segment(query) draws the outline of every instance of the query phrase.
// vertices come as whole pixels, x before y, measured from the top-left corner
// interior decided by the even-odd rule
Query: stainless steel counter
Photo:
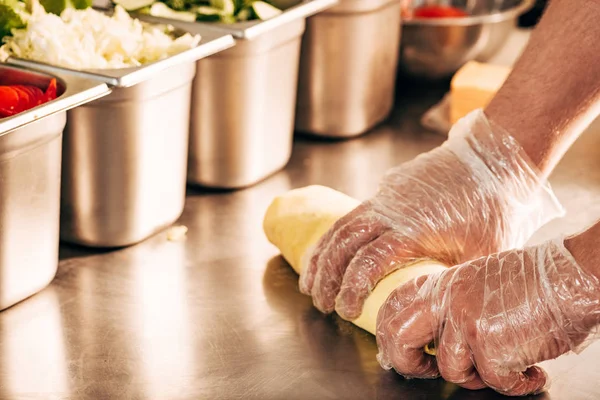
[[[441,94],[439,90],[427,89],[421,97],[402,101],[389,121],[365,137],[347,142],[296,140],[292,162],[286,170],[250,189],[230,193],[189,191],[186,208],[179,222],[190,229],[184,241],[168,241],[164,232],[134,247],[110,252],[91,251],[63,246],[58,276],[48,289],[0,314],[0,399],[372,399],[494,399],[502,397],[488,390],[476,392],[463,391],[441,381],[406,381],[392,372],[382,371],[375,360],[376,348],[374,338],[338,318],[323,316],[312,308],[310,299],[298,293],[296,276],[262,235],[262,216],[272,197],[289,189],[310,184],[327,185],[363,200],[374,191],[379,177],[387,168],[441,144],[443,137],[421,130],[417,117]],[[551,178],[555,188],[568,210],[569,216],[546,227],[536,239],[581,229],[600,215],[600,123],[595,125],[575,144]],[[553,389],[542,399],[596,399],[600,397],[598,360],[600,349],[600,342],[577,356],[568,356],[547,364],[553,379]]]

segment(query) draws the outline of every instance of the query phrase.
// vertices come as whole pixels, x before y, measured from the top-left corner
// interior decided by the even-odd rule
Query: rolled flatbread
[[[314,247],[323,234],[339,219],[359,205],[359,201],[339,192],[327,187],[314,185],[289,191],[275,198],[268,208],[263,221],[263,229],[269,241],[279,249],[282,255],[296,273],[300,274],[307,264]],[[379,282],[364,303],[362,314],[356,319],[349,322],[375,335],[377,314],[380,308],[392,291],[404,283],[416,277],[441,271],[448,267],[444,264],[431,260],[426,260],[405,266],[391,273]]]

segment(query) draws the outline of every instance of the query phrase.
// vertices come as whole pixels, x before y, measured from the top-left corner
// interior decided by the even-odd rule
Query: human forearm
[[[505,83],[484,111],[488,118],[508,131],[522,146],[531,159],[542,171],[544,175],[548,175],[563,155],[585,128],[600,112],[600,23],[600,0],[584,0],[576,2],[565,0],[553,0],[539,24],[532,34],[528,45]]]

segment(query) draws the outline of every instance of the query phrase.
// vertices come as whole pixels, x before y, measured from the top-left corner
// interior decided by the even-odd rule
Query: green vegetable
[[[203,22],[213,22],[220,21],[221,17],[221,10],[212,7],[206,6],[193,7],[192,11],[196,13],[196,20]]]
[[[282,11],[265,1],[249,0],[112,0],[117,4],[121,4],[126,10],[131,11],[136,10],[156,16],[187,21],[192,21],[192,17],[190,13],[195,14],[195,20],[202,22],[217,22],[225,24],[230,24],[258,19],[264,20],[279,15]],[[66,0],[44,0],[47,1],[68,1]]]
[[[73,8],[80,10],[86,9],[92,6],[93,0],[71,0],[71,4]]]
[[[221,10],[222,14],[225,15],[233,15],[235,11],[235,5],[233,0],[210,0],[210,3],[211,7]]]
[[[114,4],[119,5],[127,11],[134,11],[143,9],[150,6],[154,6],[156,4],[164,4],[162,3],[155,3],[155,0],[113,0]]]
[[[2,37],[11,35],[11,29],[25,28],[28,15],[25,4],[16,0],[0,0],[0,45]]]
[[[248,7],[241,9],[237,14],[237,18],[240,22],[244,22],[250,20],[253,16],[251,9]]]
[[[188,2],[185,0],[165,0],[164,3],[170,8],[176,11],[186,11],[188,7]]]
[[[254,12],[258,19],[263,20],[270,19],[282,13],[282,11],[275,7],[263,1],[256,1],[252,3],[252,8]]]
[[[167,18],[184,21],[192,22],[196,20],[196,14],[192,12],[184,11],[175,11],[170,8],[164,3],[159,2],[153,4],[150,8],[147,13],[153,16]]]
[[[92,0],[39,0],[40,3],[48,13],[52,13],[58,15],[60,15],[65,9],[69,8],[73,8],[81,10],[86,9],[92,6]]]
[[[230,14],[231,15],[221,15],[221,17],[220,22],[224,24],[233,24],[237,22],[239,22],[238,21],[234,15]]]

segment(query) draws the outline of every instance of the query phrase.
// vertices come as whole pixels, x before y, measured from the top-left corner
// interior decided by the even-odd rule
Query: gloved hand
[[[551,219],[563,214],[563,210],[547,184],[516,141],[500,128],[491,124],[480,109],[457,122],[450,132],[448,140],[441,146],[389,171],[381,183],[377,194],[337,222],[319,241],[300,279],[300,288],[303,293],[312,295],[314,305],[323,312],[329,313],[335,309],[343,318],[353,320],[361,314],[363,303],[378,281],[397,268],[422,259],[434,259],[451,266],[487,254],[522,246],[532,233]]]
[[[565,247],[562,238],[533,247],[508,251],[478,259],[433,275],[420,277],[397,288],[388,298],[379,311],[377,325],[378,360],[385,369],[393,368],[405,377],[433,378],[440,375],[445,379],[471,390],[488,386],[506,395],[523,395],[541,392],[548,382],[545,372],[532,364],[557,357],[570,350],[579,351],[586,345],[589,333],[600,320],[600,281],[593,273],[581,267]],[[423,353],[423,346],[434,341],[436,346],[436,357]]]

